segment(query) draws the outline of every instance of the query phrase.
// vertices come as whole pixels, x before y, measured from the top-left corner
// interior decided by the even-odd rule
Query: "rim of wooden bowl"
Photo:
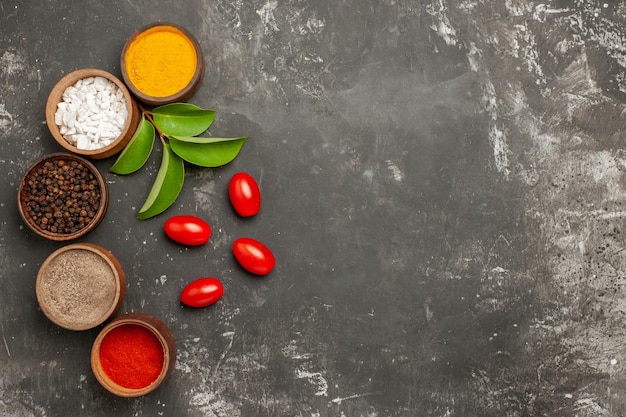
[[[105,322],[113,316],[120,308],[125,296],[126,288],[126,283],[124,271],[120,263],[114,255],[103,247],[99,245],[91,243],[73,243],[58,249],[48,256],[41,266],[37,275],[36,282],[36,296],[39,305],[45,316],[51,321],[57,325],[68,330],[81,331],[94,328]],[[46,270],[52,262],[60,256],[71,251],[87,251],[95,254],[105,261],[111,270],[115,283],[115,296],[111,303],[102,313],[99,318],[89,323],[80,325],[57,316],[54,311],[46,302],[44,287]]]
[[[127,40],[122,50],[120,61],[120,67],[122,78],[133,95],[139,100],[151,106],[158,106],[178,102],[185,102],[194,94],[201,84],[204,76],[205,68],[202,49],[198,41],[188,30],[181,26],[170,22],[155,22],[142,27],[134,32]],[[154,30],[159,27],[170,27],[182,33],[191,43],[194,47],[196,52],[196,70],[192,78],[185,88],[174,94],[164,97],[158,97],[147,95],[134,86],[127,73],[126,68],[126,53],[131,44],[136,40],[138,36],[146,32]]]
[[[130,92],[124,83],[118,78],[109,72],[95,68],[83,68],[71,72],[62,77],[53,88],[50,93],[47,100],[45,113],[46,117],[46,123],[50,132],[57,143],[67,151],[81,155],[91,159],[104,159],[119,153],[126,145],[130,140],[135,132],[139,121],[139,110],[138,106]],[[55,121],[55,115],[58,103],[62,101],[62,96],[66,89],[81,79],[100,76],[114,83],[120,88],[124,95],[129,113],[125,124],[119,137],[110,144],[99,149],[89,150],[81,150],[63,138]]]
[[[91,162],[84,158],[70,153],[61,152],[46,155],[40,158],[29,167],[20,182],[18,189],[18,211],[23,220],[30,229],[38,235],[47,239],[60,242],[72,240],[85,235],[96,228],[102,221],[108,209],[109,201],[109,192],[108,185],[100,172]],[[49,232],[38,227],[35,222],[29,214],[25,206],[26,185],[31,173],[47,161],[53,161],[58,159],[70,160],[76,161],[82,164],[93,173],[98,182],[101,191],[100,196],[100,205],[94,218],[90,224],[74,233],[66,234]]]
[[[174,338],[169,328],[159,319],[151,315],[139,312],[127,313],[115,318],[102,329],[96,338],[92,346],[91,355],[91,365],[94,375],[100,384],[107,390],[113,394],[123,397],[136,397],[144,395],[158,388],[171,373],[175,367],[176,353],[176,346]],[[160,373],[156,380],[145,387],[137,389],[126,388],[112,381],[102,368],[100,357],[100,349],[103,340],[109,332],[115,328],[126,325],[139,325],[151,331],[159,341],[163,349],[164,357],[163,365]]]

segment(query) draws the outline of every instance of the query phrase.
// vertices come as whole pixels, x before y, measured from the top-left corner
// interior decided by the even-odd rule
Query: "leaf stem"
[[[146,118],[154,127],[158,135],[160,140],[163,145],[166,145],[167,142],[165,140],[166,135],[160,130],[156,124],[153,119],[152,114],[149,110],[146,109],[140,104],[138,105],[142,113]]]

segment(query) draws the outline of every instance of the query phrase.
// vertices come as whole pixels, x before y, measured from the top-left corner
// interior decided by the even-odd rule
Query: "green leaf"
[[[173,103],[157,107],[152,110],[152,118],[157,128],[166,135],[196,136],[207,130],[211,125],[215,118],[215,111],[211,110],[203,109],[195,105],[187,103]]]
[[[137,216],[139,220],[145,220],[161,213],[173,204],[182,189],[184,180],[184,161],[177,155],[172,150],[169,144],[164,144],[161,165],[158,172],[152,187],[144,204],[139,211]]]
[[[111,172],[121,175],[126,175],[134,172],[141,168],[149,158],[153,148],[155,136],[155,130],[152,124],[143,116],[136,131],[131,139],[110,169]]]
[[[248,137],[234,138],[200,138],[172,136],[169,143],[173,151],[184,160],[196,165],[206,167],[217,167],[222,166],[230,162],[237,156]]]

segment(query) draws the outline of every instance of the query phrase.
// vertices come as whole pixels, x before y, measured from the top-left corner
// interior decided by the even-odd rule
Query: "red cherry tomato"
[[[224,290],[220,281],[215,278],[200,278],[188,284],[181,293],[180,297],[180,301],[187,306],[199,308],[208,306],[215,303],[222,297]]]
[[[265,245],[258,241],[251,238],[244,237],[236,240],[233,245],[233,252],[240,265],[249,272],[258,275],[266,275],[271,272],[275,265],[275,259],[273,254]]]
[[[234,208],[240,216],[245,217],[254,216],[259,212],[261,204],[261,195],[258,185],[252,176],[244,172],[238,172],[232,176],[228,188],[230,200]]]
[[[179,215],[169,218],[164,225],[164,230],[167,236],[173,240],[179,243],[190,246],[196,246],[204,244],[209,240],[211,233],[211,228],[205,221],[195,216],[189,215]]]

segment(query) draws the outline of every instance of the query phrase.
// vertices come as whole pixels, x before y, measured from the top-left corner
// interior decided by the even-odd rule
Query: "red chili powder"
[[[157,379],[163,367],[164,359],[164,352],[161,343],[151,331],[140,325],[129,324],[116,327],[105,336],[100,346],[100,362],[103,370],[112,381],[125,388],[134,389],[144,388]]]

